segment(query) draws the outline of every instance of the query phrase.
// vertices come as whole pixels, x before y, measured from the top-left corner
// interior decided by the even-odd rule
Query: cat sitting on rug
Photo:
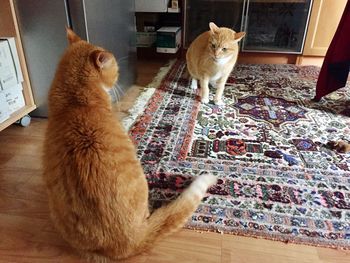
[[[216,89],[214,100],[215,105],[224,105],[222,97],[226,82],[237,60],[239,49],[238,42],[245,36],[245,32],[241,32],[237,33],[229,28],[221,27],[217,27],[213,22],[209,23],[210,30],[199,35],[191,44],[186,54],[187,68],[192,78],[191,88],[197,89],[197,81],[200,80],[201,92],[201,103],[209,103],[209,83],[211,83]]]
[[[135,255],[153,246],[155,241],[181,228],[197,207],[209,187],[217,181],[213,175],[201,175],[173,202],[156,210],[151,215],[148,206],[148,185],[133,144],[122,127],[116,120],[112,111],[110,98],[106,90],[110,89],[118,79],[118,65],[113,55],[109,52],[80,39],[72,30],[67,29],[67,37],[70,44],[60,61],[49,94],[49,116],[43,155],[44,177],[47,188],[49,205],[52,219],[57,229],[68,243],[90,259],[120,259]]]

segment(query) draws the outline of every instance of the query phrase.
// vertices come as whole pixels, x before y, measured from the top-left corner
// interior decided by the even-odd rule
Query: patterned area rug
[[[218,184],[211,188],[207,196],[187,224],[187,228],[236,234],[312,245],[350,249],[350,154],[340,154],[329,149],[326,145],[328,141],[341,139],[350,140],[350,88],[340,90],[318,103],[312,102],[318,71],[317,67],[299,67],[292,65],[238,65],[228,80],[224,95],[225,107],[214,106],[211,98],[210,104],[200,104],[197,91],[190,88],[190,82],[184,61],[176,61],[150,100],[144,112],[129,131],[138,149],[138,154],[149,182],[151,203],[155,207],[174,199],[198,174],[210,172],[218,176]]]

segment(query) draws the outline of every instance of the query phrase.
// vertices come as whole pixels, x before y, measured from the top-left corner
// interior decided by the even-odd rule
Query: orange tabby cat
[[[168,205],[156,210],[150,215],[148,207],[148,185],[140,163],[136,155],[134,146],[127,134],[116,120],[111,109],[110,97],[105,90],[112,87],[118,77],[118,67],[114,56],[103,48],[97,47],[82,40],[72,31],[67,28],[67,37],[70,44],[60,62],[49,93],[49,116],[44,151],[44,179],[47,185],[49,205],[53,222],[66,241],[81,252],[93,258],[101,256],[113,259],[125,258],[139,253],[152,246],[155,241],[181,228],[194,211],[204,196],[207,188],[217,181],[213,175],[201,175],[174,201]]]
[[[213,22],[209,23],[210,30],[199,35],[191,44],[186,54],[187,66],[189,72],[192,77],[192,88],[197,88],[197,80],[200,80],[201,92],[201,103],[209,103],[209,83],[212,83],[216,89],[214,100],[215,105],[223,105],[222,96],[226,82],[237,60],[239,49],[238,43],[245,35],[244,31],[238,33],[228,28],[222,27],[218,28]]]

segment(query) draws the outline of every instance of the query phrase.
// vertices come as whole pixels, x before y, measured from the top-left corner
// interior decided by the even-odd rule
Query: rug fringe
[[[158,88],[161,83],[161,82],[169,71],[174,64],[175,64],[176,60],[177,59],[171,59],[173,60],[169,60],[166,65],[160,68],[157,74],[153,79],[151,83],[145,86],[147,87],[144,88]]]
[[[225,230],[213,228],[206,228],[199,226],[184,225],[183,229],[186,229],[200,233],[215,233],[223,235],[233,235],[243,237],[259,239],[282,242],[283,243],[288,244],[305,245],[317,247],[328,248],[338,250],[349,251],[350,248],[343,245],[336,244],[335,242],[318,243],[298,237],[294,237],[294,240],[287,237],[282,237],[278,235],[274,234],[269,234],[257,232],[255,233],[250,233],[249,231],[239,230]]]
[[[155,90],[155,88],[148,88],[143,90],[136,100],[133,106],[127,112],[128,116],[124,117],[122,120],[122,124],[125,130],[129,130],[130,128],[135,122],[138,117],[143,111],[148,101],[151,97],[153,94]]]
[[[175,60],[170,60],[165,66],[161,67],[159,71],[155,77],[153,79],[151,83],[145,86],[140,94],[135,101],[134,105],[127,111],[128,115],[122,119],[122,123],[123,127],[128,131],[135,122],[139,116],[144,110],[149,100],[152,96],[157,88],[160,86],[161,82],[169,71],[175,62],[177,60],[173,59]]]

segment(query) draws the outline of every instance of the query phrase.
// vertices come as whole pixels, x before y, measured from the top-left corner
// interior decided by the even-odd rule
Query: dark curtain
[[[328,49],[317,81],[316,92],[315,100],[318,101],[324,96],[336,90],[345,86],[348,76],[350,65],[350,1],[348,0],[347,4],[335,34]]]

